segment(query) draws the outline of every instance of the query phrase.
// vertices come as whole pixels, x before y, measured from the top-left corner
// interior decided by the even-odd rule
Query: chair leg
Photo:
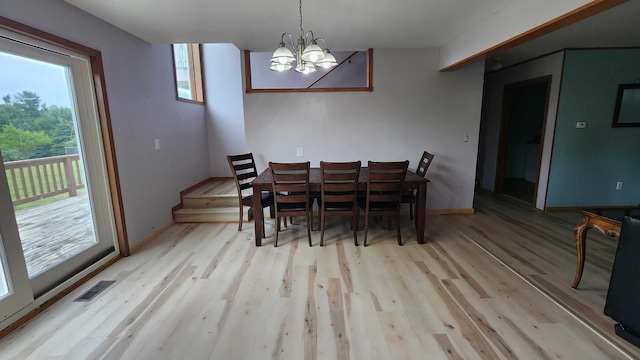
[[[275,205],[271,205],[270,207],[269,205],[270,211],[270,217],[272,220],[275,216]]]
[[[414,218],[413,210],[414,204],[410,203],[409,203],[410,219],[411,220],[415,219]]]
[[[274,247],[277,247],[278,240],[278,236],[280,231],[280,218],[276,213],[276,229],[275,236]]]
[[[403,245],[401,238],[401,231],[400,226],[399,215],[396,215],[396,221],[397,237],[398,245],[401,246]]]
[[[324,234],[325,226],[325,220],[326,216],[325,215],[321,210],[319,214],[320,218],[319,224],[321,232],[320,246],[322,247],[323,245]]]
[[[351,221],[351,225],[353,233],[354,243],[355,246],[358,246],[357,233],[357,216],[352,216]]]
[[[307,213],[306,219],[307,221],[307,232],[308,236],[309,246],[312,247],[311,233],[311,229],[310,226],[313,221],[312,222],[313,214],[311,213]]]
[[[239,209],[239,216],[238,231],[240,231],[242,230],[243,218],[243,208],[242,204],[240,204]]]
[[[368,230],[369,224],[369,215],[366,211],[365,214],[365,230],[363,246],[366,247],[367,245]]]

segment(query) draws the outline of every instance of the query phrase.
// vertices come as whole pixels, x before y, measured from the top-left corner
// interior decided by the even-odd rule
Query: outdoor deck
[[[95,243],[95,240],[87,195],[84,194],[40,206],[15,212],[20,231],[20,235],[29,275],[31,276],[38,273],[79,252]]]

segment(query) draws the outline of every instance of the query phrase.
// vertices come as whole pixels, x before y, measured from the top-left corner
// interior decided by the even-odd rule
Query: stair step
[[[183,204],[184,208],[218,208],[235,207],[237,213],[238,200],[238,196],[234,194],[221,194],[219,195],[187,195],[183,197]]]
[[[183,208],[174,212],[174,220],[179,223],[190,222],[238,222],[238,207],[218,207],[216,208]],[[243,207],[243,221],[248,221],[248,207]]]

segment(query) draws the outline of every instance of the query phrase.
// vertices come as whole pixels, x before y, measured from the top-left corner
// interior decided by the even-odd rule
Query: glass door
[[[79,55],[39,44],[35,46],[25,44],[25,40],[12,33],[0,33],[0,97],[0,151],[3,155],[4,187],[0,188],[3,206],[11,206],[13,218],[20,242],[20,252],[6,250],[9,257],[21,257],[25,263],[32,295],[36,297],[53,288],[107,254],[114,251],[114,227],[100,132],[88,60]]]
[[[18,311],[33,301],[32,291],[29,282],[26,265],[23,257],[7,256],[22,251],[12,206],[9,201],[4,201],[4,195],[0,201],[0,322]],[[5,194],[8,190],[7,182],[5,177],[0,176],[0,193]],[[3,169],[2,162],[2,157],[0,153],[0,169]]]

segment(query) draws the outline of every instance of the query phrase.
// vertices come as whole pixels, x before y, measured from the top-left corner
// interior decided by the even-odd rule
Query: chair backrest
[[[425,151],[424,151],[422,156],[419,162],[418,166],[416,170],[416,174],[422,177],[424,177],[434,157],[434,155]]]
[[[272,183],[274,194],[274,198],[277,210],[285,207],[289,210],[301,211],[302,210],[308,211],[309,207],[309,183],[310,161],[299,163],[277,163],[269,162],[269,166],[272,178]]]
[[[400,203],[404,182],[409,164],[408,160],[400,162],[368,162],[367,197],[367,205],[372,202],[379,203],[388,203],[393,206],[397,207]]]
[[[242,191],[251,188],[251,182],[258,176],[252,152],[247,154],[233,155],[228,155],[227,158],[229,165],[235,181],[239,196],[242,197]]]
[[[356,206],[359,174],[360,175],[361,161],[353,162],[324,162],[320,161],[321,177],[321,192],[322,202],[324,205],[331,204],[331,208],[347,207]]]

